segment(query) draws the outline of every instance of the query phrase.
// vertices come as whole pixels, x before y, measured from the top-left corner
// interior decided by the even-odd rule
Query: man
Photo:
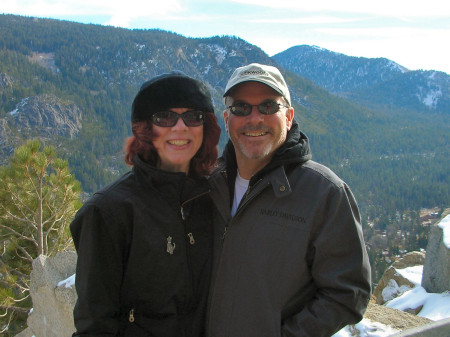
[[[328,168],[312,161],[307,137],[301,132],[295,119],[289,91],[281,73],[274,67],[254,63],[235,70],[226,87],[224,96],[226,107],[224,114],[226,130],[230,137],[216,172],[211,178],[212,197],[216,207],[215,221],[215,263],[207,327],[208,337],[271,337],[330,336],[345,326],[360,321],[367,306],[371,292],[370,268],[363,237],[357,205],[348,186]]]

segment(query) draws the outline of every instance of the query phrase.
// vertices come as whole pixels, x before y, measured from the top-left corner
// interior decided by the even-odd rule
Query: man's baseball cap
[[[224,97],[228,96],[231,89],[235,87],[235,86],[244,82],[254,81],[259,82],[265,84],[273,89],[283,96],[286,100],[289,105],[291,104],[290,94],[286,83],[282,75],[279,70],[275,67],[256,63],[251,64],[237,68],[233,73],[230,78],[226,86],[225,91]]]

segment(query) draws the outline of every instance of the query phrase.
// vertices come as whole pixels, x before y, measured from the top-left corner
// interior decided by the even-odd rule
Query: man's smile
[[[246,132],[242,133],[246,136],[253,137],[255,137],[263,136],[269,133],[266,131],[253,131],[251,132]]]

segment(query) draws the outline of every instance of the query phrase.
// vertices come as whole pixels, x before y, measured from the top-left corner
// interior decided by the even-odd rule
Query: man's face
[[[287,132],[291,127],[294,114],[293,108],[280,107],[279,111],[271,115],[265,115],[260,113],[256,106],[253,106],[251,113],[247,116],[237,116],[232,114],[228,109],[224,111],[224,118],[227,131],[235,147],[238,164],[244,160],[249,159],[259,163],[260,168],[266,165],[272,157],[274,152],[283,144],[286,139]],[[244,82],[232,90],[231,97],[227,101],[227,106],[239,103],[246,103],[253,105],[257,105],[268,100],[272,100],[281,104],[285,104],[282,96],[267,85],[257,82]]]

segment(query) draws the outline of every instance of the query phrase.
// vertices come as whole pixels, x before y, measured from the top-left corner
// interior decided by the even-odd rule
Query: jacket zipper
[[[253,186],[249,187],[244,196],[242,202],[239,206],[234,216],[231,220],[230,223],[225,226],[223,235],[222,236],[222,246],[224,243],[228,228],[231,227],[235,217],[239,214],[246,204],[247,204],[268,186],[270,186],[270,181],[267,181],[266,185],[262,185],[259,189],[255,191],[255,188],[260,186],[261,179],[256,182]],[[215,294],[215,287],[209,291],[211,291],[211,301],[217,301]],[[222,251],[220,251],[218,260],[220,265],[222,258]],[[211,313],[210,308],[207,314],[209,321],[211,318]],[[226,178],[227,174],[226,171],[222,171],[222,173]],[[255,193],[249,194],[254,191]],[[209,325],[209,322],[206,323]]]
[[[186,218],[184,210],[184,206],[189,202],[193,201],[193,200],[198,198],[211,192],[208,190],[183,202],[180,207],[180,211],[181,215],[183,221],[186,221]],[[189,239],[189,243],[192,245],[196,244],[195,243],[195,240],[192,232],[188,233],[187,234],[187,235]]]
[[[184,208],[186,204],[194,200],[210,193],[210,189],[208,189],[208,190],[189,199],[183,202],[180,207],[180,211],[182,219],[184,223],[184,227],[186,230],[186,215],[184,211]],[[193,293],[192,273],[192,269],[191,262],[187,253],[186,254],[186,260],[188,268],[188,277],[190,281],[189,283],[191,288],[190,292],[191,290]],[[189,242],[190,246],[195,244],[195,240],[194,236],[192,232],[188,232],[187,235]],[[188,304],[187,302],[186,302],[185,303],[186,308]],[[185,292],[188,292],[187,288]]]
[[[187,234],[189,238],[189,242],[192,246],[193,245],[195,244],[195,240],[193,235],[191,232]]]
[[[222,236],[222,240],[224,240],[227,233],[228,227],[230,227],[232,223],[234,218],[239,214],[246,204],[247,204],[257,196],[262,191],[268,186],[270,186],[270,182],[269,181],[264,185],[260,185],[259,183],[263,180],[261,179],[256,182],[253,186],[249,186],[249,187],[243,197],[242,202],[239,206],[234,216],[231,220],[229,225],[225,226],[223,235]],[[256,186],[257,187],[258,187],[261,186],[258,190],[255,191]],[[254,191],[256,192],[251,194]]]
[[[135,321],[134,314],[134,308],[132,308],[129,313],[129,322],[132,323]]]

